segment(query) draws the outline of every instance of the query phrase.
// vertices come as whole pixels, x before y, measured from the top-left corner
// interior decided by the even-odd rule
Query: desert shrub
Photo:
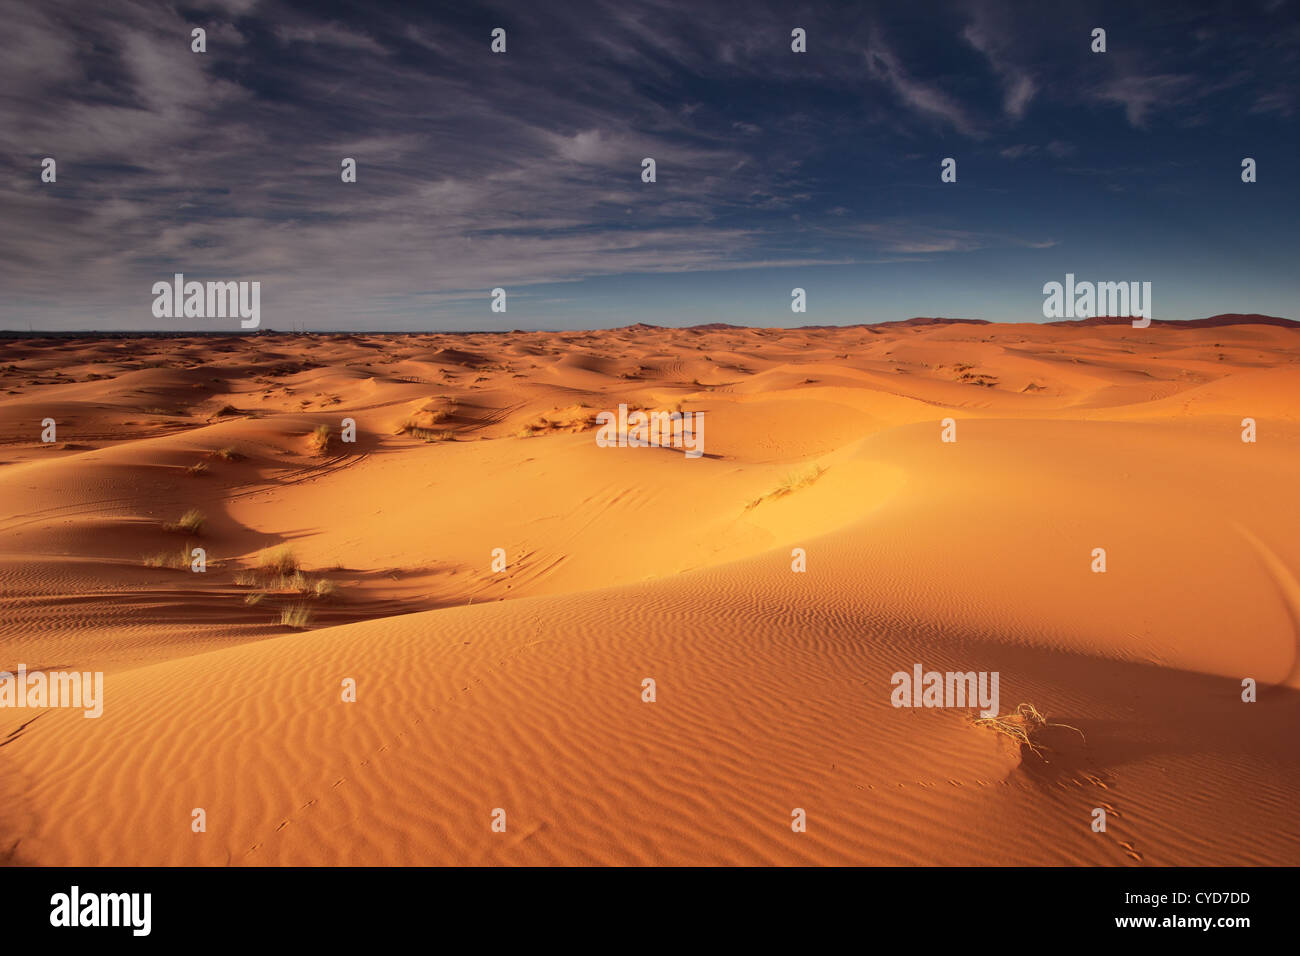
[[[143,562],[146,567],[155,568],[186,569],[190,567],[191,560],[190,553],[191,549],[188,543],[184,548],[178,551],[160,552],[144,558]]]
[[[314,451],[319,454],[323,454],[328,450],[331,437],[330,427],[325,424],[321,424],[313,431],[309,437],[309,444]]]
[[[259,569],[265,572],[272,572],[282,577],[293,574],[298,571],[299,565],[297,557],[291,546],[287,545],[281,545],[263,552],[259,559]]]
[[[821,466],[816,467],[801,474],[791,473],[772,491],[753,500],[746,507],[746,511],[752,510],[765,501],[778,499],[786,496],[801,488],[809,486],[816,482],[828,470]]]
[[[280,625],[303,630],[309,626],[312,615],[311,610],[305,605],[300,604],[282,608],[280,615]]]
[[[1031,704],[1021,702],[1014,713],[990,717],[978,718],[973,721],[978,726],[982,726],[1009,737],[1045,760],[1042,750],[1047,749],[1041,740],[1042,731],[1057,727],[1071,730],[1083,737],[1082,731],[1070,725],[1051,722]]]
[[[196,535],[200,533],[206,521],[206,516],[199,510],[191,507],[177,521],[164,524],[164,528],[169,531],[180,531]]]

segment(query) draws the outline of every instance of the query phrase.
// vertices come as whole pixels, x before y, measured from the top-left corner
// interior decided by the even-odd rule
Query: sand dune
[[[16,863],[274,865],[399,864],[1297,864],[1300,855],[1293,808],[1300,793],[1300,512],[1292,505],[1300,467],[1300,329],[1271,324],[1026,326],[916,321],[883,327],[765,330],[725,326],[494,335],[6,339],[0,350],[0,666],[105,671],[105,712],[0,710],[0,852]],[[1002,712],[1024,702],[1083,733],[1049,728],[1041,756],[972,721],[973,710],[893,708],[890,675],[919,663],[931,671],[998,671]],[[704,458],[672,448],[598,448],[595,416],[620,406],[705,413]],[[298,573],[264,569],[266,554],[288,546]],[[207,551],[205,574],[180,563],[197,546]],[[1258,703],[1240,700],[1244,677],[1259,681]],[[1243,418],[1256,419],[1258,442],[1241,441]],[[1091,830],[1093,809],[1107,809],[1107,832]],[[945,418],[956,420],[957,442],[939,441]],[[56,419],[57,441],[40,441],[44,418]],[[793,809],[807,811],[807,833],[791,830]],[[806,551],[807,572],[791,571],[793,548]],[[191,831],[193,809],[206,811],[207,832]],[[1106,573],[1090,570],[1097,547],[1106,549]],[[356,703],[340,700],[344,680],[356,681]],[[656,681],[656,702],[642,702],[643,679]],[[506,832],[492,831],[494,809],[506,810]],[[355,422],[356,442],[341,441],[344,418]],[[202,527],[178,527],[196,509]]]

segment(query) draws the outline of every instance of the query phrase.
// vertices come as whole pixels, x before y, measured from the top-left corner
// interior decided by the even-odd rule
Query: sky
[[[1047,281],[1151,281],[1154,318],[1180,320],[1238,311],[1298,318],[1300,11],[1295,0],[1224,3],[812,3],[694,0],[485,3],[59,0],[0,0],[0,330],[238,331],[237,319],[154,317],[155,281],[260,281],[261,329],[436,331],[605,328],[634,324],[832,325],[938,316],[1041,322]],[[342,182],[343,158],[357,160],[357,182]],[[505,288],[506,312],[492,312],[491,289]],[[807,312],[791,312],[793,288],[805,289]],[[1241,182],[1244,157],[1255,159],[1257,182]],[[191,51],[193,29],[206,30],[206,53]],[[956,182],[941,182],[943,159],[956,160]],[[42,182],[43,159],[56,160],[56,182]],[[793,29],[806,31],[806,53],[791,50]],[[641,181],[645,157],[656,160],[656,182]],[[1106,52],[1092,52],[1094,28],[1105,29]],[[505,30],[505,53],[491,51],[495,28]]]

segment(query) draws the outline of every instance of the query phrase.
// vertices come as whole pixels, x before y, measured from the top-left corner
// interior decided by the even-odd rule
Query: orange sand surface
[[[1260,325],[1201,328],[934,324],[799,330],[630,328],[577,333],[0,339],[0,667],[105,672],[103,717],[71,709],[0,710],[0,860],[57,865],[624,864],[1300,864],[1300,666],[1300,330]],[[890,675],[919,665],[938,671],[998,671],[1003,713],[1023,702],[1080,731],[1043,730],[1041,756],[974,720],[972,708],[894,708]],[[598,448],[595,415],[618,406],[704,412],[704,458],[672,448]],[[258,568],[264,555],[284,546],[282,574]],[[1242,702],[1242,679],[1258,681],[1258,702]],[[205,548],[205,574],[178,561]],[[202,528],[168,529],[195,508]],[[940,441],[942,419],[956,420],[957,442]],[[1246,417],[1257,420],[1258,442],[1240,440]],[[343,418],[356,421],[356,443],[340,441]],[[56,419],[57,441],[41,443],[44,418]],[[1107,832],[1092,832],[1093,809],[1107,810]],[[1093,573],[1093,548],[1106,549],[1107,572]],[[792,549],[804,549],[807,571],[792,571]]]

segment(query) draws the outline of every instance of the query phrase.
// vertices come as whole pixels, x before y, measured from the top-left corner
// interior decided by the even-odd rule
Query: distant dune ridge
[[[1018,325],[930,317],[872,326],[762,329],[727,326],[453,335],[5,336],[0,373],[0,669],[104,671],[99,719],[68,709],[0,711],[0,853],[7,862],[50,865],[629,864],[1294,864],[1300,861],[1297,631],[1300,627],[1300,511],[1294,507],[1300,434],[1300,334],[1293,320],[1232,314],[1135,330],[1119,319]],[[1002,714],[1034,717],[1034,752],[966,707],[892,707],[890,675],[917,669],[997,675]],[[704,414],[704,453],[597,446],[596,420],[620,407]],[[1242,701],[1245,678],[1257,682],[1257,702]]]
[[[1165,326],[1171,328],[1204,328],[1246,325],[1265,325],[1292,328],[1300,327],[1300,322],[1291,319],[1255,314],[1241,314],[1232,313],[1217,315],[1200,319],[1178,321],[1153,319],[1151,324]],[[1093,318],[1055,321],[1046,324],[1057,326],[1082,325],[1082,326],[1131,324],[1132,319],[1128,317],[1116,317],[1098,316]]]

